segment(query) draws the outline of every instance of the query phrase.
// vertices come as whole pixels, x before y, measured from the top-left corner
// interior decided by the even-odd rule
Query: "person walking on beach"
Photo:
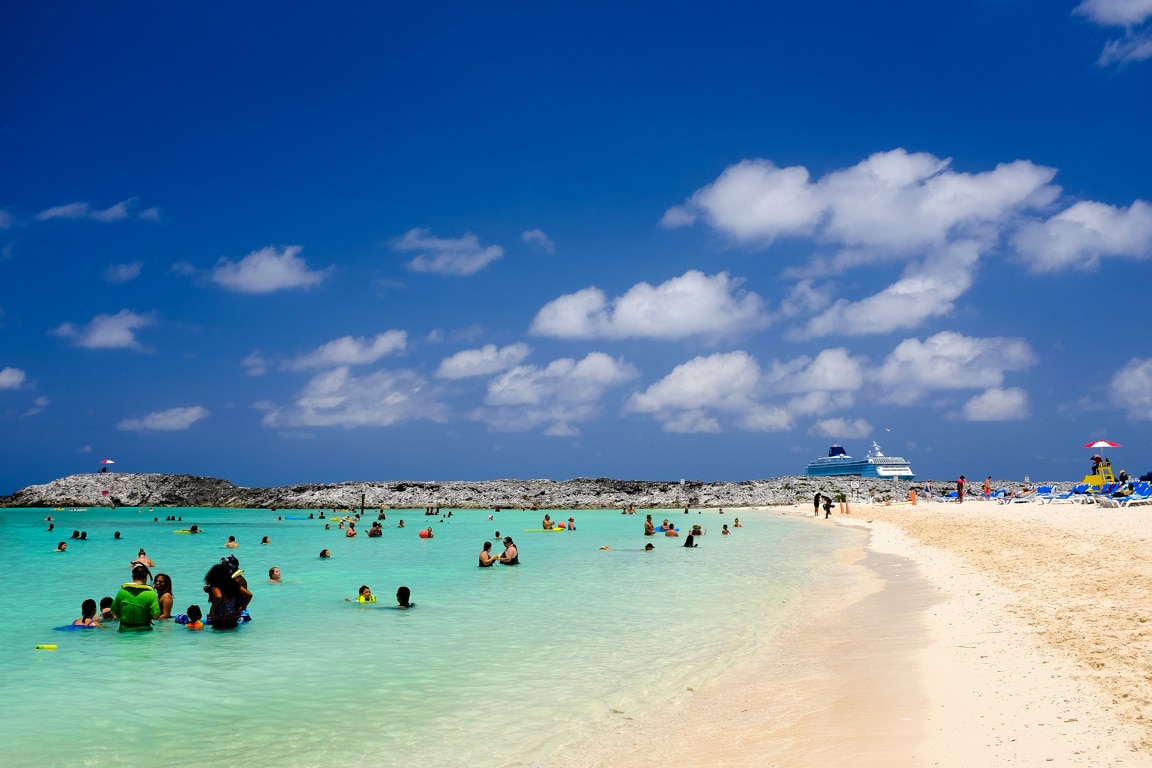
[[[826,495],[821,495],[823,506],[825,513],[825,519],[829,519],[832,506],[832,498]]]
[[[986,501],[991,498],[992,492],[991,484],[992,480],[991,476],[987,476],[984,482],[983,487],[983,497]]]
[[[957,482],[957,502],[962,503],[964,499],[964,495],[966,482],[966,478],[961,474]]]
[[[815,495],[813,500],[814,502],[814,516],[819,516],[820,502],[821,504],[822,494],[818,491]]]

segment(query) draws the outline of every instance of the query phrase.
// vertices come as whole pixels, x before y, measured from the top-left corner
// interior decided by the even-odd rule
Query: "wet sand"
[[[940,766],[1152,766],[1152,634],[1147,627],[1152,616],[1152,508],[1121,510],[1074,505],[999,504],[971,500],[963,504],[853,506],[851,515],[816,519],[800,505],[755,513],[804,517],[814,525],[854,525],[868,534],[866,545],[844,552],[836,572],[803,601],[802,616],[783,636],[734,663],[721,677],[651,713],[614,713],[602,726],[551,757],[548,768],[579,766]]]

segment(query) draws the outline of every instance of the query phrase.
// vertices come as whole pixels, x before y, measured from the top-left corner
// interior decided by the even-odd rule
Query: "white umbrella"
[[[105,459],[100,462],[103,465],[108,465],[113,464],[116,462],[113,460],[109,459]]]

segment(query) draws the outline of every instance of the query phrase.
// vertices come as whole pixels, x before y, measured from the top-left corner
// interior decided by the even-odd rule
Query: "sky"
[[[0,494],[115,462],[115,471],[196,474],[253,486],[352,481],[605,477],[654,480],[746,480],[796,474],[835,442],[862,456],[872,443],[908,459],[919,478],[1077,479],[1086,471],[1096,438],[1122,444],[1104,454],[1134,475],[1152,470],[1152,366],[1147,297],[1152,283],[1152,0],[989,0],[775,3],[417,3],[85,4],[44,1],[4,6],[0,33]]]

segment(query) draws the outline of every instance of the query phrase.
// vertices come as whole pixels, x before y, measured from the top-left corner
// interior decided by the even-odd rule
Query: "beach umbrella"
[[[1095,449],[1114,448],[1123,447],[1119,444],[1105,440],[1096,440],[1081,447],[1088,449]]]
[[[115,463],[115,461],[110,459],[105,459],[100,462],[103,465],[110,465]]]

